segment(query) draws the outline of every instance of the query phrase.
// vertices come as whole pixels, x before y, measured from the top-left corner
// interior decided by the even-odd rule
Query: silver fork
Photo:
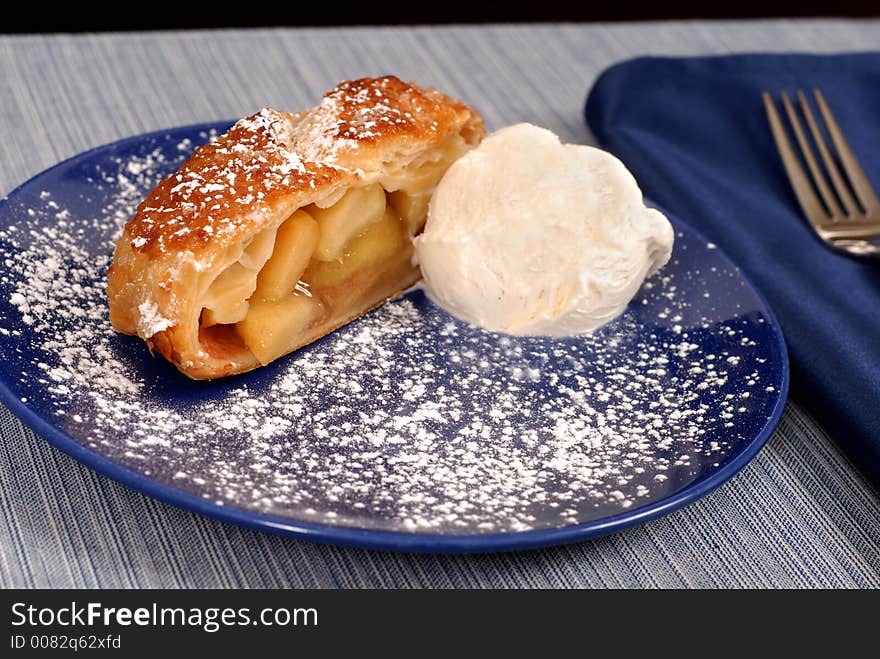
[[[781,93],[781,101],[817,190],[821,196],[820,200],[791,143],[770,93],[764,91],[763,99],[771,129],[790,182],[804,214],[819,237],[827,244],[835,249],[859,256],[880,256],[880,245],[871,242],[880,238],[880,201],[830,110],[824,97],[818,89],[813,89],[815,100],[848,180],[844,179],[825,140],[805,95],[802,91],[796,92],[799,104],[833,187],[832,191],[814,154],[793,104],[785,92]]]

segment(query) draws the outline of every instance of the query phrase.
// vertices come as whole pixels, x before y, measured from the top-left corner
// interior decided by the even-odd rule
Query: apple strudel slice
[[[342,82],[312,110],[295,115],[267,109],[242,120],[212,143],[200,147],[181,168],[152,191],[123,230],[108,276],[110,319],[116,330],[140,337],[192,379],[212,379],[248,371],[302,347],[367,312],[413,284],[421,276],[412,259],[412,239],[423,228],[431,193],[451,163],[479,143],[484,133],[482,118],[470,107],[439,92],[389,77]]]

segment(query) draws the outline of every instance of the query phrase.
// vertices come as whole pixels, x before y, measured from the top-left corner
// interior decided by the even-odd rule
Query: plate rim
[[[487,534],[452,534],[418,533],[364,529],[301,521],[257,512],[224,503],[220,504],[153,479],[115,462],[79,442],[71,435],[47,421],[14,393],[4,377],[0,374],[0,401],[41,438],[78,462],[115,482],[170,505],[215,519],[260,531],[322,543],[376,550],[422,553],[477,553],[532,549],[586,540],[626,529],[673,512],[701,498],[726,482],[745,467],[764,446],[778,425],[787,403],[790,380],[790,366],[786,342],[779,322],[764,294],[722,249],[716,246],[717,253],[742,279],[763,307],[773,328],[781,364],[782,380],[773,409],[762,429],[736,453],[725,460],[719,467],[659,501],[606,517],[563,527]],[[228,120],[195,123],[147,132],[98,145],[67,158],[35,174],[0,199],[0,209],[6,206],[15,195],[46,174],[80,160],[85,160],[98,152],[180,132],[220,130],[235,122]],[[711,242],[689,223],[663,209],[668,214],[707,244]],[[652,205],[664,208],[645,198]]]

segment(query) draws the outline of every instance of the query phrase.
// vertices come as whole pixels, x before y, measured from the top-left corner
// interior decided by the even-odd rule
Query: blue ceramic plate
[[[108,323],[103,287],[116,235],[145,194],[224,124],[192,126],[131,138],[84,153],[43,172],[10,194],[0,209],[0,399],[54,446],[111,478],[167,502],[234,523],[314,540],[382,549],[421,551],[478,551],[516,549],[567,542],[622,529],[679,508],[712,490],[741,469],[766,442],[784,407],[788,374],[785,346],[777,324],[762,297],[721,252],[679,220],[673,260],[645,284],[624,315],[591,336],[571,339],[517,338],[485,332],[456,321],[415,290],[312,345],[251,374],[209,383],[190,382],[160,358],[152,358],[142,341],[114,333]]]

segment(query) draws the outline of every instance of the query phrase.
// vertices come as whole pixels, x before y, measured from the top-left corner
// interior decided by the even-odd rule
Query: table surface
[[[709,496],[669,516],[619,534],[563,547],[507,554],[459,556],[393,554],[313,544],[239,528],[165,505],[99,476],[39,439],[5,408],[0,407],[0,587],[879,587],[880,579],[880,497],[805,411],[791,401],[779,427],[759,456],[737,476]],[[546,126],[570,142],[594,142],[581,116],[585,96],[597,74],[611,63],[643,54],[700,54],[751,51],[876,49],[880,43],[880,21],[823,21],[694,22],[617,25],[573,25],[261,30],[110,35],[0,37],[0,194],[58,161],[93,146],[133,134],[177,125],[246,115],[265,105],[292,110],[310,106],[339,80],[391,72],[465,98],[482,112],[490,130],[523,120]]]

